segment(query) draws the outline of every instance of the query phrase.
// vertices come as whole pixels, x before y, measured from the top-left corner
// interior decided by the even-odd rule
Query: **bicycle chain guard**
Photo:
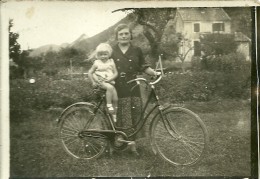
[[[84,140],[84,138],[100,138],[108,140],[112,144],[113,148],[117,150],[121,150],[125,149],[128,145],[128,143],[120,141],[120,139],[127,141],[128,139],[125,133],[120,131],[108,130],[100,130],[90,129],[92,130],[87,130],[83,131],[78,134],[79,137]]]

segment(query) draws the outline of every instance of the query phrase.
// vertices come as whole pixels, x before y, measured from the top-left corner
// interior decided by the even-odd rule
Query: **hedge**
[[[172,103],[186,101],[208,101],[216,98],[220,99],[225,97],[230,99],[235,98],[239,99],[244,98],[249,98],[250,94],[249,92],[250,88],[250,76],[246,73],[236,72],[238,73],[208,72],[203,71],[199,72],[191,72],[183,74],[171,74],[164,76],[161,82],[155,87],[161,99]],[[73,103],[81,101],[94,101],[97,96],[93,91],[90,81],[86,79],[64,80],[54,80],[46,78],[44,79],[37,79],[35,84],[30,84],[28,80],[10,80],[10,107],[11,115],[21,115],[21,108],[23,111],[35,109],[47,109],[51,107],[55,107],[64,108]]]

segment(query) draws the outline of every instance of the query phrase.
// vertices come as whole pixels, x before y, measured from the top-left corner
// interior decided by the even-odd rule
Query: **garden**
[[[176,167],[169,164],[154,155],[149,144],[149,136],[148,136],[137,141],[137,146],[141,155],[139,158],[134,158],[128,150],[115,153],[112,157],[107,153],[99,159],[91,161],[87,161],[75,159],[68,155],[63,149],[59,139],[57,119],[64,108],[72,103],[82,101],[95,101],[96,97],[92,89],[90,82],[87,78],[69,79],[54,79],[47,77],[37,78],[35,83],[31,83],[26,79],[20,79],[10,80],[10,141],[11,147],[10,156],[10,177],[64,177],[127,176],[143,176],[141,177],[169,176],[251,176],[251,159],[250,136],[251,128],[250,117],[251,113],[250,88],[250,63],[245,62],[240,69],[235,65],[236,70],[223,71],[219,70],[214,71],[210,70],[192,70],[185,73],[173,72],[167,71],[162,80],[157,86],[157,91],[162,101],[178,106],[183,106],[190,109],[198,114],[205,123],[208,129],[210,138],[209,147],[203,159],[194,166],[184,167]]]

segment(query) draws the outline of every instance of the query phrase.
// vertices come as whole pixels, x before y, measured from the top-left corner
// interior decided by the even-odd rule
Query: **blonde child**
[[[96,51],[96,59],[90,69],[88,74],[93,86],[99,86],[104,89],[106,90],[106,97],[107,107],[110,114],[112,114],[114,122],[116,122],[117,105],[118,99],[117,92],[114,86],[115,82],[114,80],[117,78],[118,74],[114,61],[110,58],[112,53],[112,49],[110,45],[106,43],[102,43],[97,46]]]

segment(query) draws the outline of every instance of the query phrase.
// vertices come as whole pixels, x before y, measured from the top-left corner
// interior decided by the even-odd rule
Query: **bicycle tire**
[[[86,137],[80,137],[78,132],[88,129],[108,129],[108,125],[106,123],[106,118],[104,114],[101,110],[98,110],[95,116],[93,112],[95,106],[90,103],[80,104],[76,104],[69,107],[65,110],[60,119],[59,134],[62,145],[66,152],[73,157],[79,159],[88,159],[88,160],[92,159],[97,158],[102,155],[105,151],[107,147],[108,143],[107,139],[103,138]]]
[[[209,138],[207,130],[205,125],[198,115],[191,111],[187,109],[179,107],[171,107],[163,112],[164,120],[170,121],[164,124],[159,114],[153,122],[150,130],[151,134],[151,142],[153,151],[165,160],[170,163],[177,166],[183,166],[192,165],[199,161],[202,157],[207,147]],[[169,123],[172,125],[172,130],[169,124]]]

